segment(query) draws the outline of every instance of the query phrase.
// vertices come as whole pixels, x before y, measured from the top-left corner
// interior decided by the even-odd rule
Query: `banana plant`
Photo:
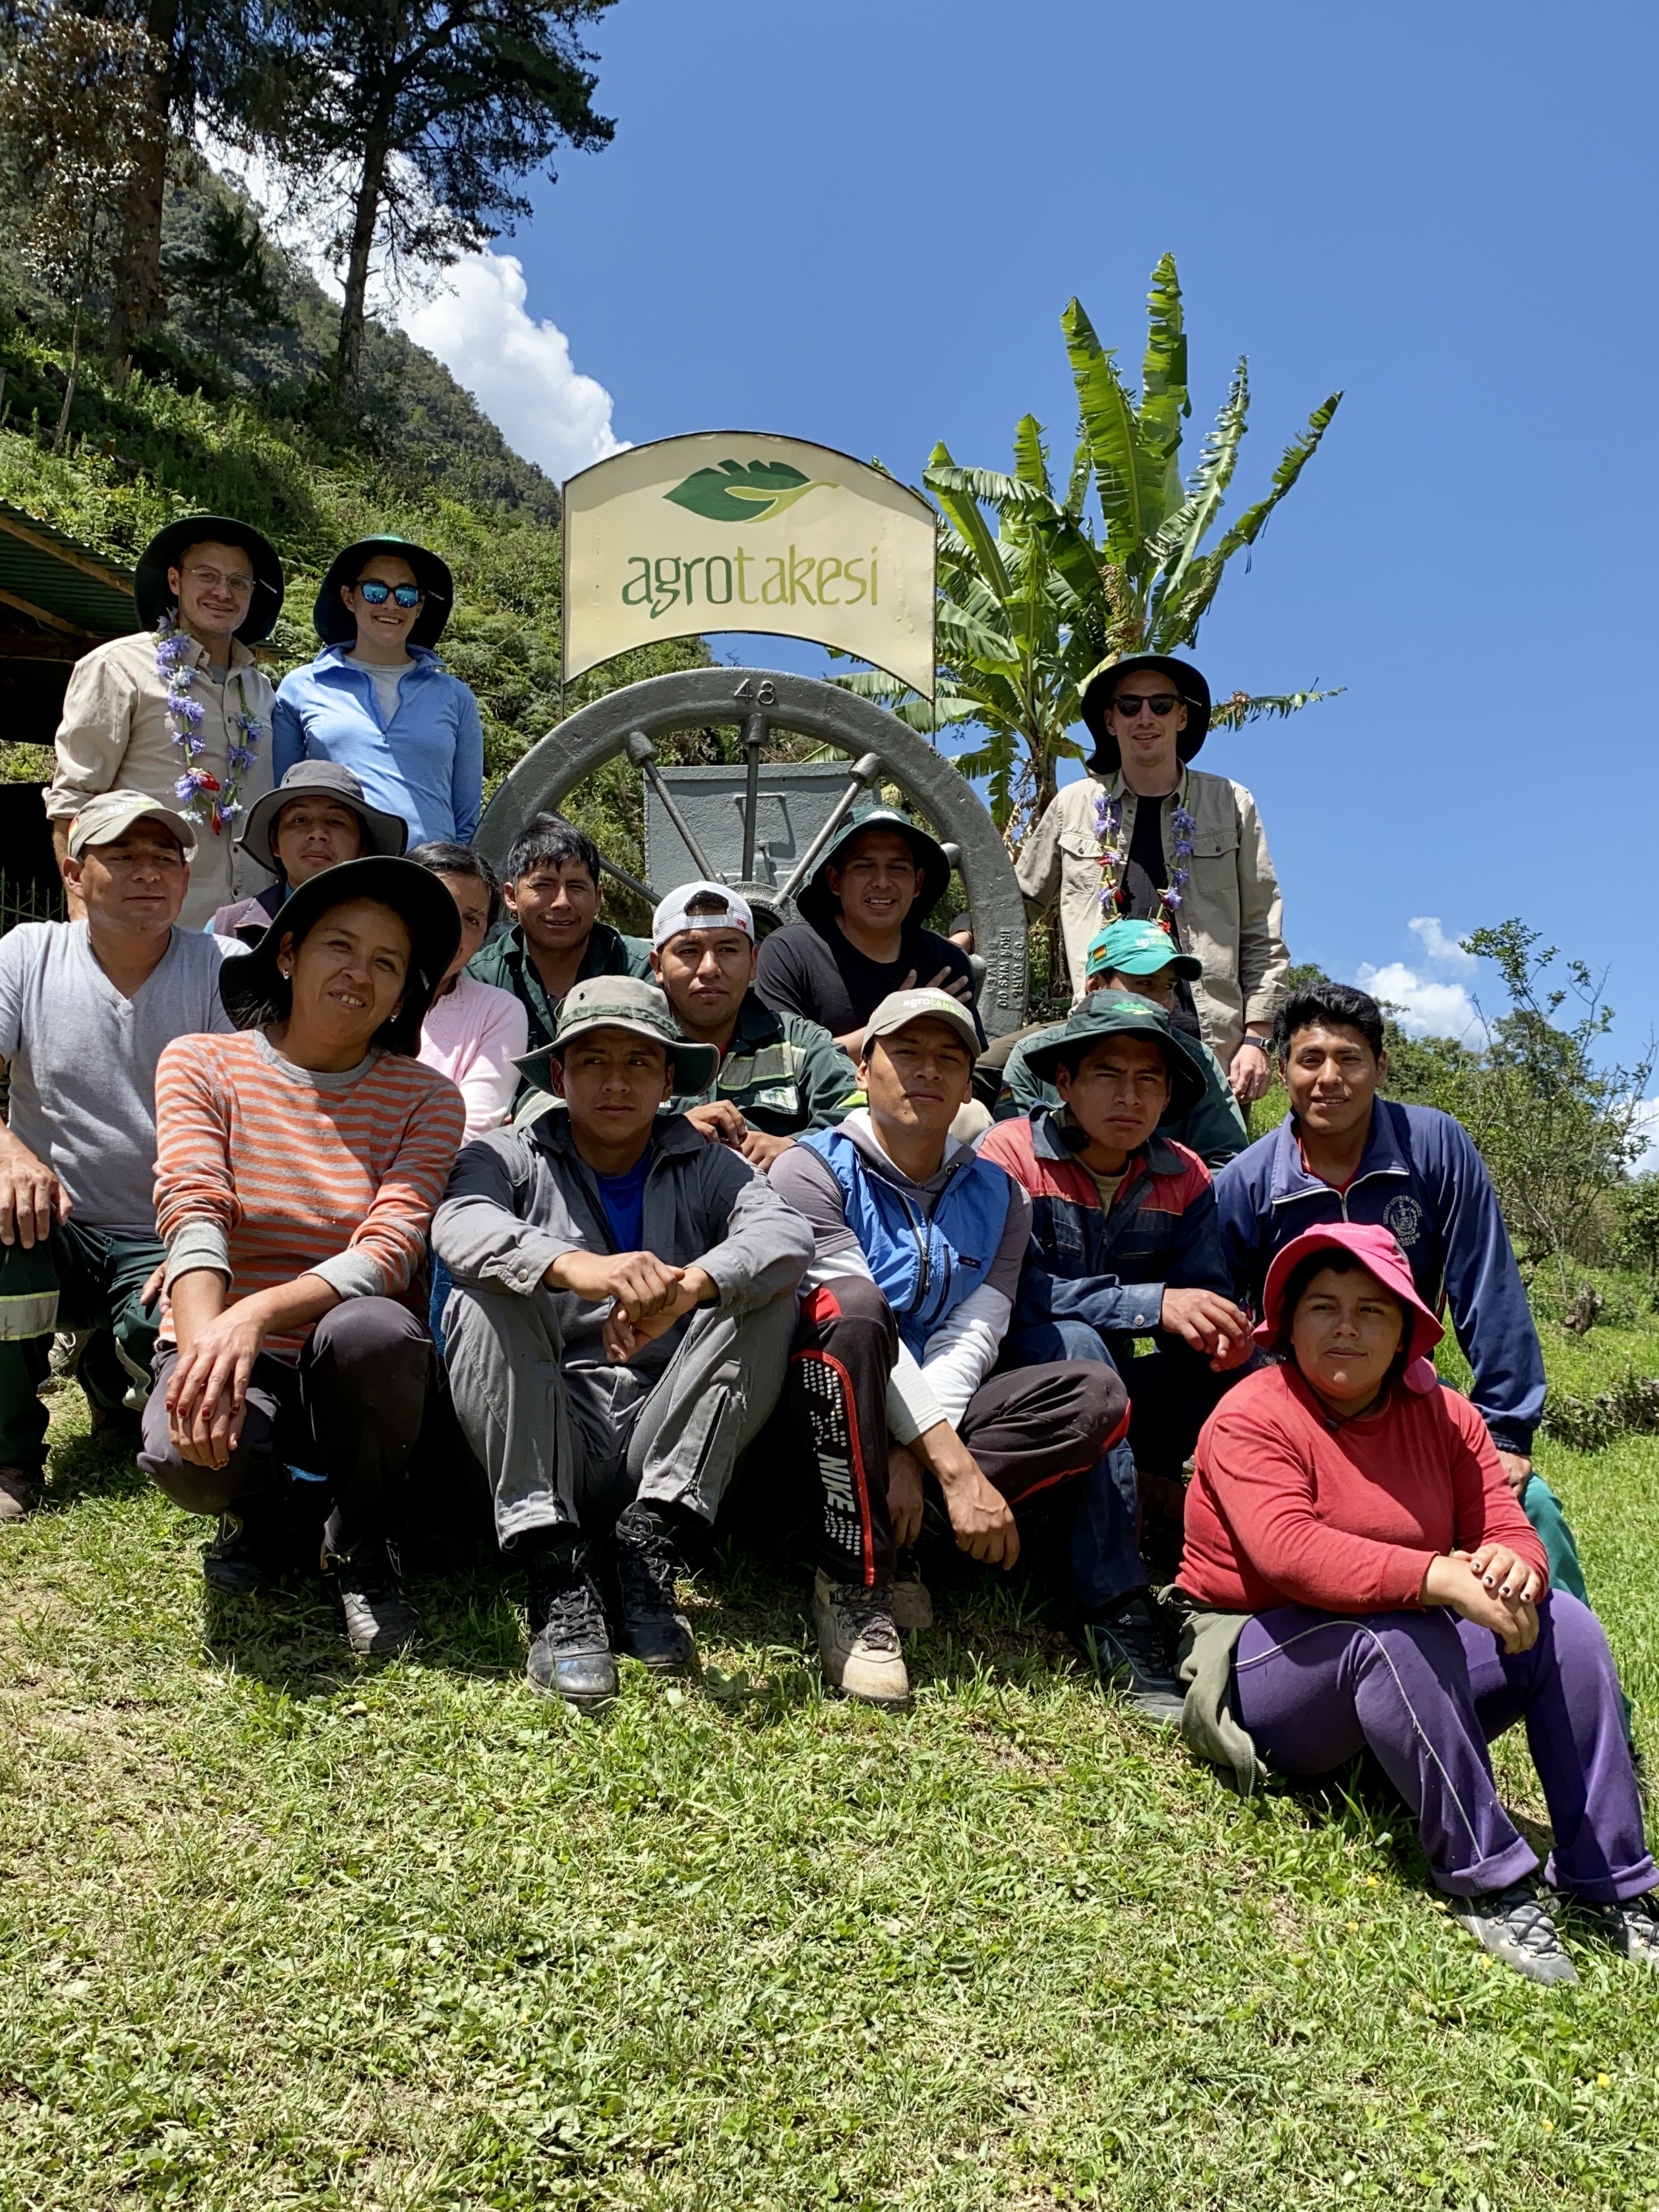
[[[1243,356],[1189,477],[1182,473],[1182,426],[1191,414],[1182,305],[1175,259],[1165,254],[1152,273],[1139,394],[1135,397],[1076,298],[1060,318],[1079,404],[1078,441],[1063,495],[1053,483],[1042,427],[1028,413],[1015,428],[1012,474],[959,466],[943,443],[935,447],[923,477],[939,512],[937,617],[938,690],[932,703],[876,670],[837,679],[926,732],[951,722],[974,722],[985,735],[955,761],[964,775],[985,781],[992,811],[1012,846],[1054,796],[1060,762],[1085,756],[1073,736],[1088,677],[1107,659],[1139,651],[1176,652],[1193,645],[1231,559],[1252,546],[1319,445],[1343,395],[1329,394],[1283,453],[1267,494],[1212,540],[1249,424],[1248,363]],[[1216,702],[1212,726],[1235,726],[1262,716],[1286,715],[1334,693],[1309,690],[1263,696],[1237,691]],[[1086,513],[1091,487],[1097,496],[1103,543]]]

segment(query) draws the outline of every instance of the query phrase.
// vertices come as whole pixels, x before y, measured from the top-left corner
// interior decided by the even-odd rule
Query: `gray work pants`
[[[702,1306],[691,1316],[669,1364],[653,1379],[623,1368],[562,1363],[562,1344],[555,1299],[543,1290],[526,1296],[482,1284],[455,1285],[444,1310],[446,1357],[455,1413],[491,1488],[497,1538],[504,1547],[535,1529],[577,1525],[591,1535],[607,1534],[634,1497],[683,1506],[712,1523],[740,1451],[759,1434],[781,1394],[797,1310],[793,1291],[744,1314]]]

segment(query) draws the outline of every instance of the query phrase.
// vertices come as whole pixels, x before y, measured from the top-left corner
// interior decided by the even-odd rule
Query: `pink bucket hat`
[[[1411,1319],[1411,1335],[1403,1380],[1408,1389],[1423,1395],[1438,1385],[1431,1354],[1445,1333],[1441,1321],[1417,1291],[1407,1260],[1394,1236],[1384,1227],[1342,1222],[1310,1228],[1283,1246],[1271,1262],[1263,1291],[1264,1318],[1255,1332],[1256,1340],[1268,1349],[1280,1349],[1288,1318],[1283,1310],[1289,1279],[1302,1262],[1324,1250],[1350,1253],[1406,1310]]]

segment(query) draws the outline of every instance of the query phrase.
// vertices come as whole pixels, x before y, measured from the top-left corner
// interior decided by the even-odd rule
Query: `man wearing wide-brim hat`
[[[454,585],[449,567],[436,552],[393,535],[382,534],[356,542],[335,556],[316,595],[313,622],[324,648],[313,661],[285,676],[276,696],[275,763],[279,778],[301,758],[332,761],[353,770],[371,803],[406,823],[410,846],[434,841],[471,844],[481,813],[483,747],[479,704],[468,684],[446,669],[434,649],[453,611]]]
[[[948,888],[951,864],[940,843],[900,810],[882,804],[856,808],[823,856],[797,902],[803,921],[769,936],[760,949],[757,994],[775,1012],[799,1016],[824,1027],[856,1061],[865,1024],[874,1006],[896,989],[943,988],[972,1009],[975,989],[971,965],[963,948],[921,925]],[[980,1044],[985,1042],[975,1012],[973,1018]]]
[[[664,1108],[676,1093],[700,1094],[714,1075],[717,1049],[680,1035],[663,992],[639,978],[602,975],[575,984],[560,1003],[555,1037],[519,1063],[563,1103],[522,1126],[488,1132],[463,1147],[433,1226],[433,1247],[453,1280],[441,1320],[454,1409],[489,1485],[500,1547],[527,1571],[532,1645],[526,1672],[533,1688],[586,1709],[614,1697],[618,1679],[598,1579],[610,1558],[619,1592],[619,1645],[657,1674],[685,1673],[695,1665],[695,1645],[674,1592],[689,1535],[713,1522],[740,1449],[759,1432],[782,1386],[796,1312],[794,1291],[813,1249],[809,1225],[738,1155]]]
[[[359,781],[349,769],[330,761],[301,761],[286,771],[280,783],[249,809],[239,840],[240,847],[276,878],[264,891],[216,909],[210,924],[215,933],[251,944],[258,942],[293,890],[331,867],[363,857],[402,857],[407,848],[407,827],[401,818],[368,805]]]
[[[283,606],[283,579],[279,556],[260,532],[231,517],[198,514],[170,523],[150,541],[136,567],[134,591],[140,630],[97,647],[77,662],[70,679],[56,741],[57,768],[44,799],[61,864],[71,822],[96,795],[114,789],[142,792],[184,816],[195,835],[197,848],[180,925],[200,930],[220,905],[264,888],[269,876],[236,847],[236,834],[247,810],[272,785],[273,688],[255,661],[252,647],[270,635]]]
[[[1267,1044],[1289,973],[1279,890],[1254,797],[1243,786],[1188,766],[1205,740],[1212,712],[1209,685],[1197,667],[1166,653],[1143,653],[1111,660],[1096,671],[1084,687],[1079,711],[1094,742],[1086,775],[1058,793],[1025,843],[1016,872],[1032,919],[1058,905],[1073,993],[1083,992],[1088,946],[1103,922],[1124,916],[1160,921],[1181,951],[1199,959],[1202,974],[1182,990],[1175,1018],[1216,1052],[1241,1103],[1262,1096],[1272,1080]]]

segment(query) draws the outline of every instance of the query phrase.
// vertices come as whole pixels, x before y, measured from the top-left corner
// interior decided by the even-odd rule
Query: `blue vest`
[[[1011,1185],[1002,1168],[974,1154],[959,1159],[928,1218],[918,1205],[869,1166],[853,1139],[837,1127],[797,1139],[824,1159],[842,1188],[847,1224],[859,1241],[878,1285],[893,1312],[908,1349],[920,1361],[927,1341],[952,1310],[987,1280],[1006,1226]]]

